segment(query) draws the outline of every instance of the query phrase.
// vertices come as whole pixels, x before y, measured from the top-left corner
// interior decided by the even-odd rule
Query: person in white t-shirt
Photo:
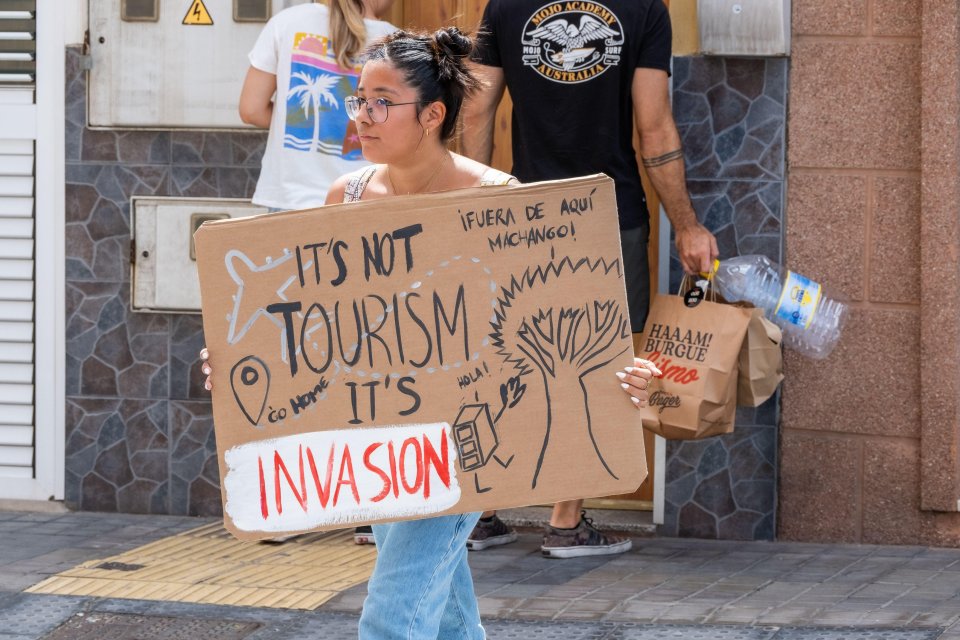
[[[239,115],[245,123],[269,129],[261,170],[252,202],[274,211],[318,207],[324,204],[330,186],[337,177],[370,164],[363,157],[355,123],[348,116],[343,104],[346,97],[355,95],[360,73],[359,54],[372,42],[397,30],[393,25],[378,18],[392,6],[393,0],[329,0],[330,6],[316,2],[291,7],[280,12],[267,23],[248,56],[250,63],[239,101]],[[374,544],[371,527],[358,527],[353,535],[356,544]]]
[[[248,56],[250,63],[239,101],[240,118],[246,123],[269,129],[260,175],[252,202],[275,210],[312,208],[323,205],[330,185],[338,176],[365,166],[355,123],[348,118],[344,106],[344,98],[355,95],[359,74],[359,55],[369,43],[395,31],[396,27],[378,18],[392,6],[393,0],[329,0],[329,5],[317,2],[298,5],[281,11],[267,23]]]

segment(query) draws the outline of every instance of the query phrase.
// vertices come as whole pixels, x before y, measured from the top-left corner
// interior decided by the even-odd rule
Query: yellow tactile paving
[[[352,532],[344,531],[306,535],[281,544],[239,542],[218,524],[211,524],[174,536],[160,540],[109,558],[87,562],[44,581],[26,590],[32,593],[174,601],[180,602],[313,610],[341,592],[368,579],[377,555],[373,547],[353,545]],[[97,567],[107,562],[141,566],[133,570],[102,569]]]

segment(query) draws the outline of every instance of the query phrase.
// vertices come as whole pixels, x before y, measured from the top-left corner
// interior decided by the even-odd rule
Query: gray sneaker
[[[516,541],[518,537],[516,532],[510,528],[498,517],[495,515],[487,522],[480,520],[474,528],[467,540],[466,545],[468,550],[475,551],[480,551],[492,546],[508,544]]]
[[[543,541],[541,548],[542,554],[547,557],[565,559],[586,556],[619,554],[628,551],[633,545],[629,538],[604,534],[594,527],[591,519],[585,516],[585,512],[581,512],[581,520],[577,527],[570,529],[562,529],[546,525]]]

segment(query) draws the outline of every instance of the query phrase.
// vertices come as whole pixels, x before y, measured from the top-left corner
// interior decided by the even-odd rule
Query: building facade
[[[960,538],[956,350],[958,219],[960,55],[956,4],[918,0],[895,6],[883,0],[839,6],[816,2],[793,6],[792,47],[789,57],[681,56],[673,64],[674,114],[683,139],[689,190],[701,221],[717,235],[722,257],[759,252],[847,296],[853,310],[841,343],[828,360],[814,361],[786,352],[783,390],[760,408],[738,411],[736,433],[699,442],[670,442],[664,447],[661,534],[706,538],[953,544]],[[204,337],[197,315],[133,312],[130,305],[131,196],[249,198],[255,184],[266,134],[255,131],[102,128],[89,126],[88,52],[83,43],[85,2],[63,15],[36,14],[37,64],[33,122],[49,111],[58,122],[48,130],[35,127],[36,171],[30,215],[35,223],[33,299],[0,300],[0,326],[3,344],[29,321],[33,332],[31,381],[0,379],[0,406],[31,407],[32,425],[0,425],[0,454],[20,463],[16,471],[0,457],[0,472],[23,476],[16,485],[4,479],[3,498],[62,499],[74,509],[204,515],[220,513],[217,461],[209,402],[196,361]],[[0,197],[0,299],[25,289],[21,259],[1,252],[23,251],[24,243],[10,244],[25,210]],[[430,9],[408,0],[393,21],[431,25],[459,12],[449,2]],[[680,282],[677,260],[662,261],[670,290]],[[483,6],[478,1],[458,14],[475,22]],[[25,132],[0,132],[0,152],[6,140],[23,140]],[[0,366],[9,379],[26,369]]]

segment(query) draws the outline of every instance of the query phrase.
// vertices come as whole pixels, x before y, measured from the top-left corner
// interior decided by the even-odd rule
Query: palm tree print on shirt
[[[284,148],[336,156],[351,160],[361,158],[360,148],[355,129],[341,106],[345,97],[354,93],[358,79],[356,70],[342,68],[337,64],[326,37],[298,32],[295,37],[291,60],[291,69],[289,87],[285,98],[286,108],[286,123],[284,139]]]
[[[299,103],[305,117],[309,118],[312,110],[313,116],[313,135],[308,149],[313,152],[318,150],[320,135],[320,114],[321,106],[325,103],[338,110],[340,105],[336,97],[331,91],[340,78],[334,76],[323,74],[312,77],[302,71],[292,74],[291,81],[291,88],[288,94],[288,105],[290,100],[299,96]],[[293,80],[300,80],[301,84],[293,85]]]

